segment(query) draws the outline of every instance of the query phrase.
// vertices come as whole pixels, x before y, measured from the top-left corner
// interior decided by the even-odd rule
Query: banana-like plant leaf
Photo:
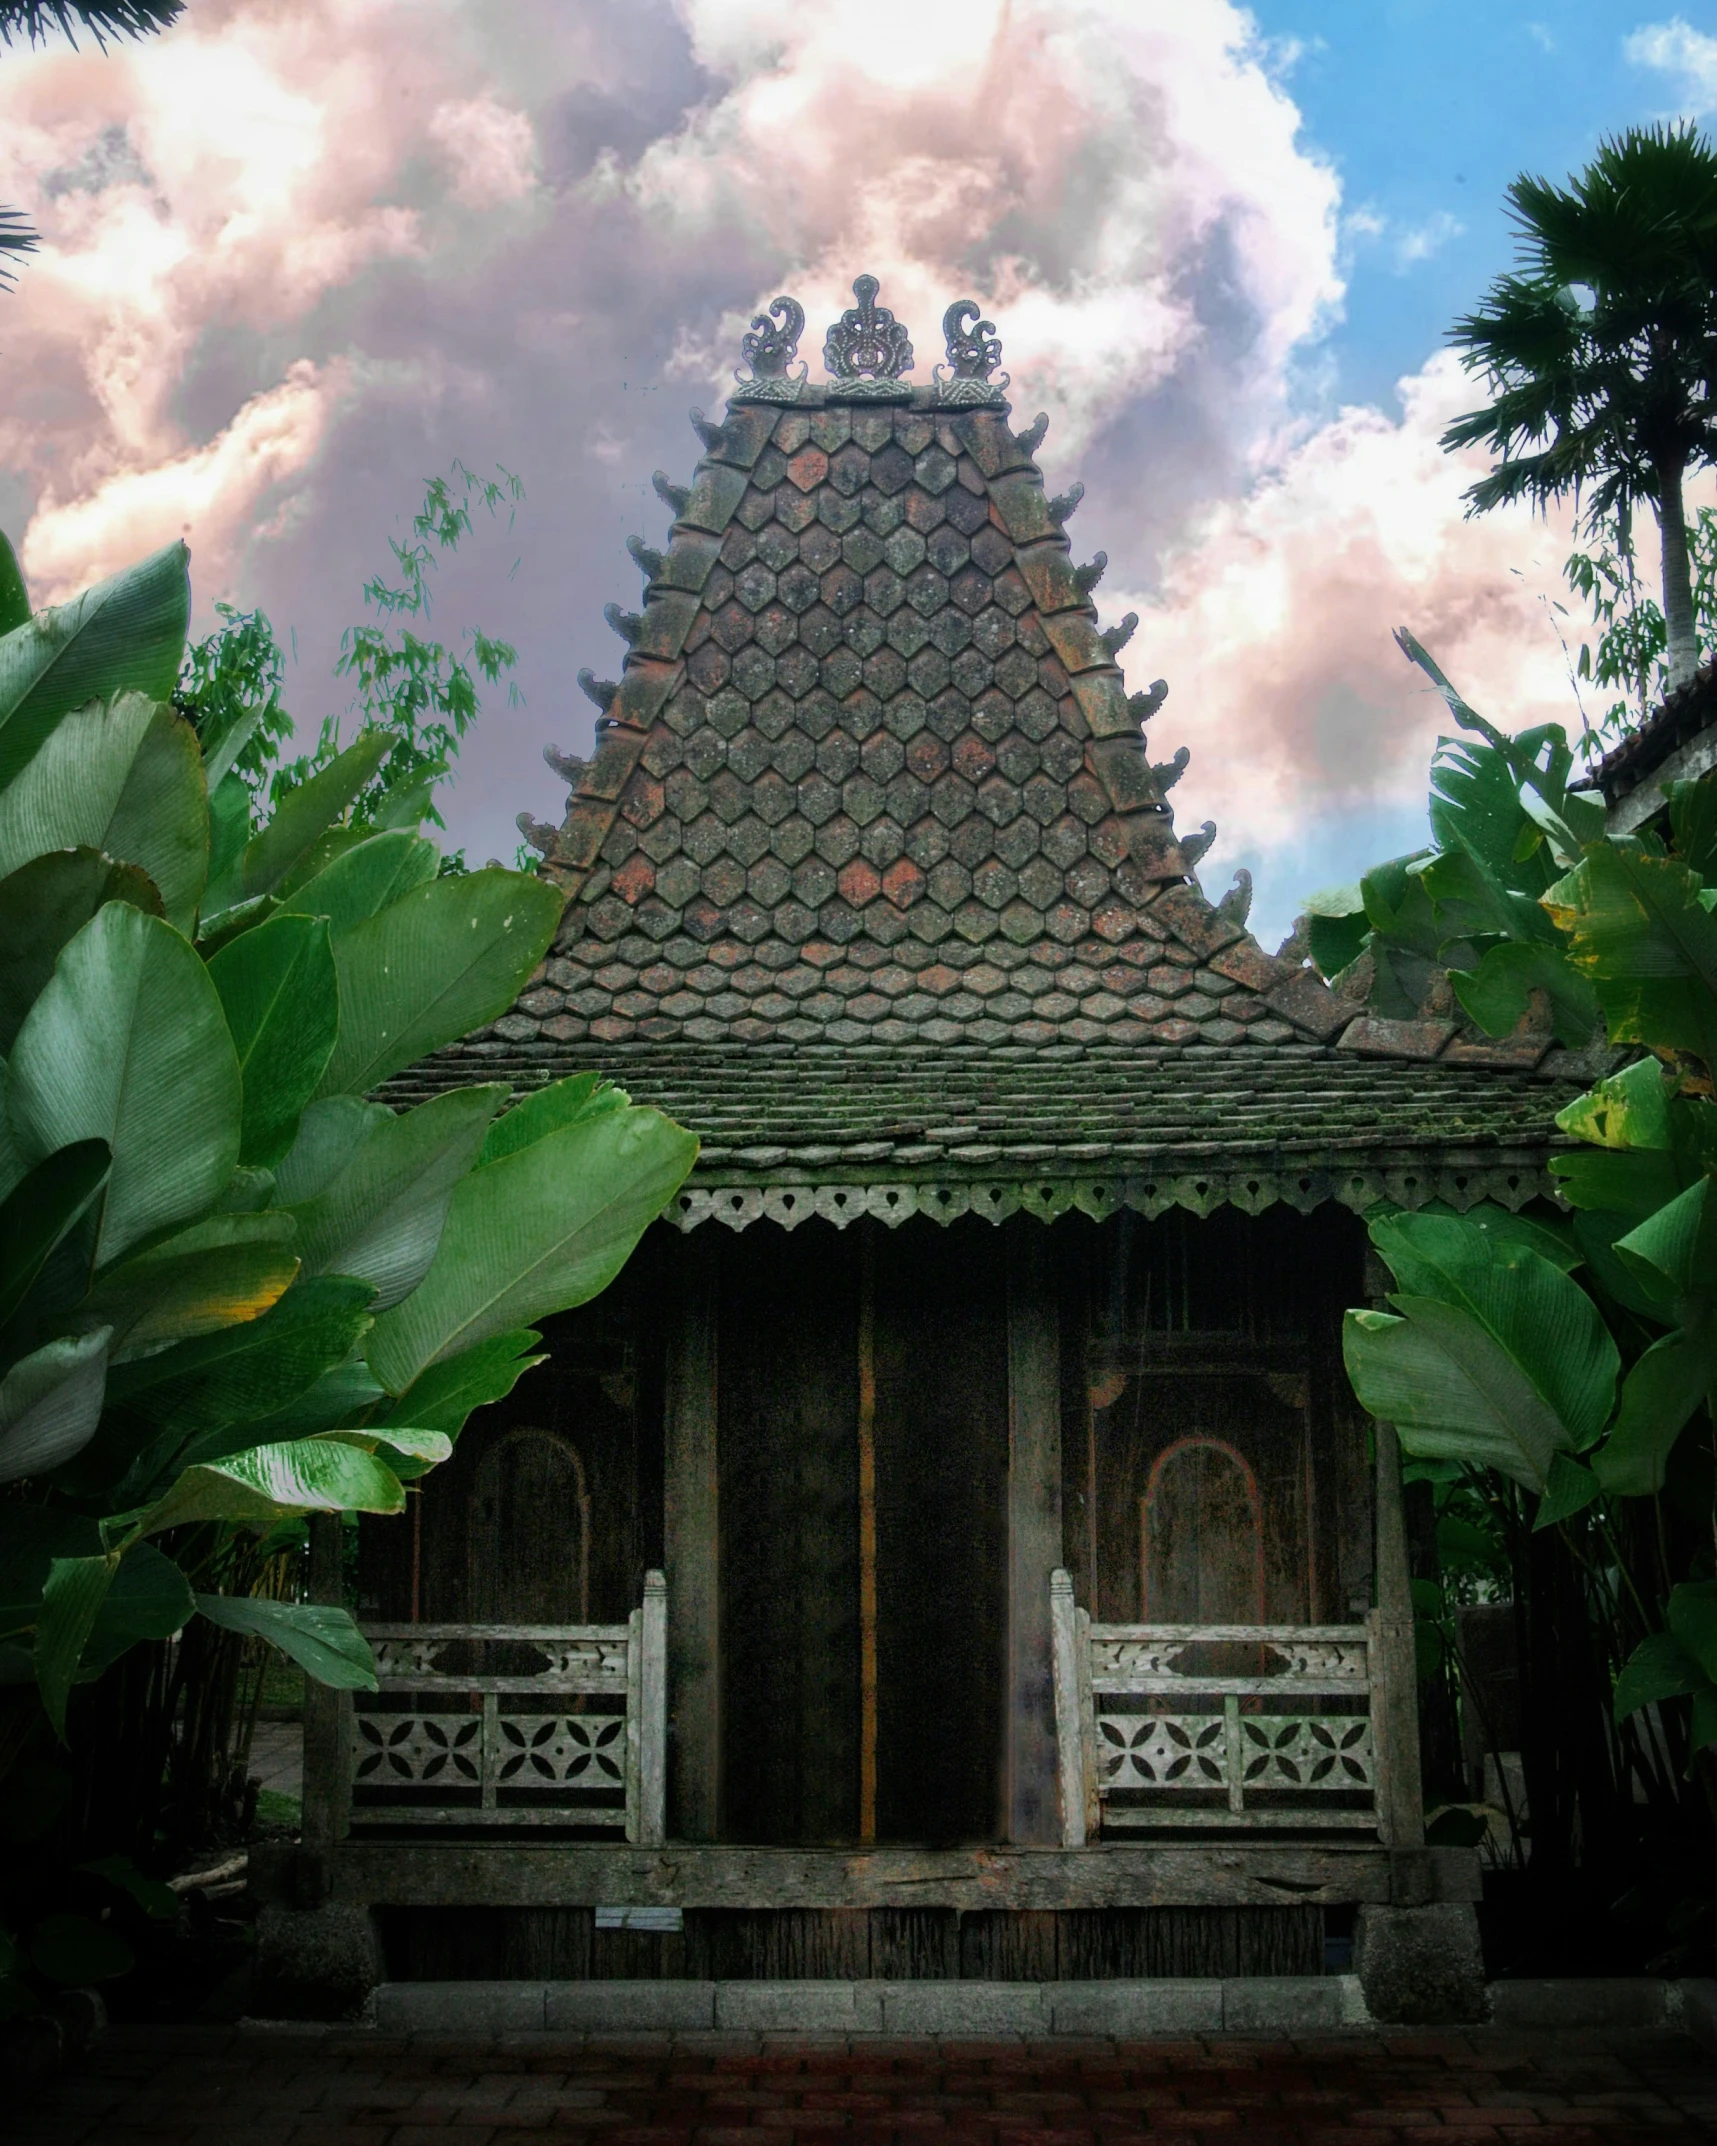
[[[189,616],[188,550],[177,542],[94,587],[68,605],[38,615],[0,639],[0,789],[32,758],[57,720],[71,710],[130,688],[157,702],[167,700],[177,679]]]
[[[12,543],[0,532],[0,636],[8,635],[29,622],[31,611],[26,587]]]
[[[221,1520],[264,1533],[286,1513],[321,1510],[390,1513],[404,1509],[404,1492],[397,1478],[376,1457],[350,1446],[315,1438],[267,1446],[253,1446],[220,1460],[188,1466],[165,1493],[138,1518],[135,1532],[142,1537],[193,1521]]]
[[[208,972],[219,994],[239,1060],[244,1085],[240,1161],[249,1166],[267,1167],[279,1162],[293,1145],[302,1111],[315,1092],[334,1050],[338,1025],[338,991],[328,924],[323,918],[280,913],[236,938],[208,960]]]
[[[297,1229],[290,1214],[263,1212],[214,1215],[103,1272],[91,1289],[85,1310],[110,1322],[114,1332],[112,1358],[116,1365],[163,1347],[257,1319],[277,1303],[299,1273],[300,1261],[293,1244]]]
[[[1717,1580],[1680,1583],[1671,1589],[1667,1609],[1668,1626],[1680,1645],[1696,1660],[1707,1679],[1717,1684]]]
[[[397,1398],[392,1398],[373,1414],[373,1422],[384,1434],[389,1423],[422,1425],[440,1429],[455,1440],[472,1411],[506,1397],[523,1373],[546,1361],[546,1354],[530,1354],[541,1337],[535,1329],[526,1329],[502,1333],[426,1368]]]
[[[97,1246],[97,1264],[106,1266],[140,1240],[207,1211],[221,1194],[237,1163],[242,1091],[238,1064],[218,995],[192,945],[166,923],[121,903],[109,903],[66,945],[53,976],[23,1024],[9,1067],[8,1108],[21,1145],[34,1159],[85,1139],[104,1139],[114,1156]]]
[[[179,1344],[115,1370],[109,1397],[136,1421],[160,1427],[160,1439],[148,1448],[122,1495],[122,1502],[140,1502],[158,1475],[184,1453],[187,1458],[213,1458],[202,1443],[212,1437],[246,1443],[245,1426],[284,1406],[345,1360],[369,1324],[370,1287],[346,1278],[324,1277],[299,1280],[263,1317]]]
[[[377,726],[365,731],[331,763],[278,802],[267,824],[246,847],[241,866],[242,893],[246,898],[278,891],[368,783],[393,749],[394,737]]]
[[[1546,893],[1543,906],[1568,937],[1569,960],[1590,978],[1607,1021],[1611,1040],[1692,1051],[1709,1063],[1717,1062],[1717,921],[1701,903],[1702,882],[1688,866],[1668,857],[1651,855],[1637,843],[1617,840],[1592,846],[1579,866]]]
[[[390,1392],[402,1394],[429,1364],[598,1294],[614,1278],[645,1229],[678,1189],[698,1153],[696,1138],[654,1110],[632,1107],[583,1119],[469,1175],[456,1189],[437,1257],[417,1290],[378,1320],[365,1347],[372,1369]]]
[[[36,857],[68,848],[88,848],[141,870],[159,891],[166,917],[189,932],[201,896],[208,863],[209,813],[195,732],[169,705],[129,691],[62,716],[24,769],[0,792],[0,873],[10,874]]]
[[[385,1394],[359,1353],[327,1372],[285,1406],[253,1421],[247,1428],[247,1437],[259,1443],[281,1442],[368,1419]]]
[[[480,1085],[449,1091],[397,1116],[383,1110],[347,1163],[314,1199],[291,1210],[297,1221],[299,1247],[308,1272],[350,1275],[373,1284],[378,1315],[415,1290],[434,1259],[457,1183],[475,1166],[491,1119],[508,1094],[504,1086]]]
[[[34,1656],[36,1678],[44,1709],[57,1736],[64,1742],[67,1702],[85,1647],[119,1563],[117,1556],[53,1558],[38,1610]]]
[[[1649,1322],[1660,1323],[1665,1315],[1660,1291],[1646,1291],[1635,1271],[1614,1251],[1615,1242],[1635,1225],[1635,1217],[1584,1207],[1572,1216],[1572,1231],[1587,1266],[1592,1286],[1619,1308]]]
[[[1717,1377],[1717,1350],[1708,1336],[1678,1330],[1657,1339],[1628,1370],[1623,1382],[1615,1423],[1606,1442],[1593,1458],[1593,1467],[1605,1493],[1617,1496],[1649,1496],[1663,1489],[1669,1457],[1682,1430],[1703,1402]]]
[[[112,1159],[104,1141],[89,1139],[59,1150],[38,1163],[0,1204],[0,1328],[4,1326],[23,1301],[54,1250],[79,1223],[106,1184]]]
[[[1509,942],[1489,946],[1475,971],[1450,976],[1457,998],[1465,1011],[1488,1035],[1508,1035],[1530,1011],[1532,991],[1542,989],[1550,1000],[1558,1041],[1575,1050],[1589,1042],[1600,1019],[1600,1007],[1590,982],[1571,965],[1558,946]]]
[[[1662,1288],[1667,1301],[1699,1291],[1708,1296],[1717,1284],[1717,1200],[1711,1199],[1712,1179],[1704,1177],[1654,1212],[1614,1244],[1617,1253],[1649,1289]]]
[[[333,1430],[317,1434],[320,1438],[354,1446],[366,1452],[380,1452],[390,1465],[393,1454],[434,1465],[451,1457],[453,1440],[444,1432],[399,1424],[385,1428],[350,1428]]]
[[[434,844],[403,828],[374,835],[345,852],[290,895],[282,905],[290,911],[327,918],[336,942],[354,927],[437,875],[440,856]]]
[[[1557,1453],[1577,1453],[1596,1441],[1612,1409],[1618,1360],[1615,1346],[1590,1300],[1570,1278],[1531,1252],[1515,1252],[1489,1261],[1491,1273],[1463,1276],[1462,1303],[1402,1295],[1391,1300],[1398,1315],[1349,1311],[1344,1328],[1344,1354],[1354,1389],[1369,1413],[1394,1424],[1407,1453],[1495,1468],[1543,1496]]]
[[[627,1108],[630,1098],[625,1091],[591,1071],[553,1082],[521,1099],[490,1125],[480,1159],[486,1165],[529,1145],[549,1133],[603,1112]]]
[[[93,1437],[100,1421],[108,1368],[109,1328],[99,1327],[87,1334],[51,1340],[13,1365],[0,1380],[0,1483],[44,1475],[81,1452]]]
[[[1548,1482],[1534,1518],[1534,1531],[1540,1530],[1570,1517],[1592,1503],[1600,1493],[1600,1480],[1593,1471],[1565,1453],[1558,1453],[1552,1459]]]
[[[557,889],[517,873],[489,869],[432,881],[416,888],[346,934],[336,949],[340,1011],[339,1041],[320,1090],[323,1095],[368,1093],[385,1078],[506,1011],[535,969],[558,927],[563,898]]]
[[[260,1598],[199,1595],[198,1609],[211,1623],[266,1640],[296,1662],[317,1682],[335,1689],[373,1691],[379,1687],[369,1644],[346,1611],[335,1606],[281,1603]]]
[[[1676,855],[1707,883],[1717,880],[1717,781],[1709,774],[1693,780],[1667,783],[1664,788]]]
[[[120,1559],[83,1649],[75,1681],[84,1683],[101,1673],[139,1642],[171,1638],[191,1619],[195,1606],[192,1590],[180,1567],[148,1542],[134,1543]]]
[[[306,1108],[293,1146],[274,1172],[276,1201],[293,1209],[316,1199],[332,1185],[376,1130],[393,1115],[386,1107],[351,1096],[324,1097]]]
[[[1657,1060],[1647,1057],[1603,1080],[1556,1114],[1557,1127],[1571,1136],[1608,1149],[1666,1151],[1674,1145],[1670,1107],[1674,1092]]]
[[[1684,1190],[1685,1177],[1674,1153],[1662,1150],[1594,1149],[1552,1156],[1548,1167],[1572,1207],[1621,1214],[1636,1223],[1644,1221]]]
[[[1650,1635],[1637,1647],[1617,1678],[1613,1701],[1614,1717],[1619,1721],[1643,1707],[1668,1699],[1700,1692],[1710,1684],[1699,1663],[1670,1632]]]
[[[117,899],[149,914],[164,914],[160,894],[144,872],[86,848],[74,848],[41,855],[0,880],[0,1054],[9,1054],[28,1011],[49,980],[62,949],[106,902]]]

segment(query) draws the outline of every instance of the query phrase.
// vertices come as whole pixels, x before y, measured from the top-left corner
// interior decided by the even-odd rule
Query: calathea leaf
[[[99,1327],[87,1334],[50,1341],[15,1363],[0,1380],[0,1483],[46,1474],[83,1450],[100,1423],[108,1366],[109,1328]]]
[[[586,1301],[607,1286],[690,1169],[697,1152],[696,1138],[654,1110],[631,1108],[586,1117],[470,1174],[456,1189],[436,1259],[418,1289],[378,1320],[365,1347],[372,1369],[390,1392],[402,1394],[428,1365],[549,1313]]]
[[[218,992],[238,1056],[244,1086],[240,1159],[245,1165],[267,1167],[281,1160],[293,1144],[301,1113],[316,1090],[334,1050],[338,1025],[338,991],[328,925],[325,919],[281,913],[230,941],[208,963],[208,972]]]
[[[316,1197],[292,1210],[297,1220],[299,1245],[308,1271],[346,1274],[371,1283],[376,1291],[373,1309],[379,1314],[417,1288],[435,1255],[456,1185],[476,1163],[488,1125],[508,1091],[489,1084],[450,1091],[398,1116],[383,1110],[349,1160]]]
[[[1663,1488],[1669,1456],[1683,1428],[1706,1399],[1717,1375],[1717,1338],[1706,1329],[1696,1334],[1681,1330],[1659,1337],[1630,1368],[1624,1379],[1615,1423],[1604,1445],[1593,1458],[1593,1467],[1604,1490],[1611,1495],[1639,1496],[1655,1494]]]
[[[393,750],[393,735],[378,727],[366,730],[329,765],[278,801],[268,823],[245,849],[241,869],[242,895],[247,898],[278,891],[336,820],[340,818]]]
[[[0,639],[0,788],[10,782],[38,749],[57,719],[68,711],[129,688],[159,702],[168,699],[177,678],[189,615],[188,550],[177,542],[94,587],[68,605],[43,612]]]
[[[546,1134],[607,1111],[625,1109],[631,1100],[625,1091],[590,1071],[553,1082],[520,1099],[489,1126],[480,1158],[486,1165],[535,1142]]]
[[[515,872],[488,870],[442,878],[416,888],[346,934],[336,949],[340,994],[340,1034],[321,1092],[325,1095],[367,1093],[386,1077],[505,1011],[536,968],[559,922],[563,899],[557,890]]]
[[[473,1410],[505,1398],[524,1373],[547,1360],[546,1355],[529,1353],[541,1339],[537,1331],[529,1328],[502,1333],[428,1366],[397,1398],[388,1399],[370,1419],[384,1434],[389,1423],[413,1424],[436,1428],[456,1439]]]
[[[102,1211],[96,1259],[106,1265],[143,1238],[207,1211],[223,1190],[237,1161],[241,1100],[240,1071],[218,997],[194,948],[167,924],[120,903],[109,903],[66,945],[52,978],[24,1022],[9,1068],[9,1111],[21,1145],[33,1159],[86,1139],[105,1140],[114,1159]]]
[[[70,848],[40,856],[0,880],[0,1054],[10,1054],[26,1014],[52,975],[61,950],[106,902],[119,899],[149,914],[163,914],[160,894],[144,872],[86,848]]]
[[[325,917],[335,939],[437,875],[440,858],[434,844],[403,828],[371,836],[340,856],[287,897],[283,906],[292,912]]]
[[[115,1555],[53,1559],[38,1610],[34,1655],[36,1678],[43,1705],[56,1734],[64,1741],[67,1702],[82,1656],[119,1562]]]
[[[336,1689],[374,1691],[378,1686],[370,1646],[347,1612],[334,1606],[283,1603],[256,1598],[201,1595],[196,1606],[208,1620],[224,1628],[263,1638],[294,1660],[316,1681]]]
[[[35,858],[62,849],[85,847],[142,870],[158,890],[169,921],[189,931],[207,872],[209,836],[208,806],[195,733],[168,705],[137,693],[122,693],[110,702],[96,702],[61,717],[29,762],[0,793],[0,871],[9,874]]]
[[[221,1520],[264,1534],[287,1513],[319,1510],[391,1513],[404,1508],[404,1488],[380,1460],[352,1446],[317,1438],[245,1449],[218,1461],[198,1463],[185,1469],[163,1496],[137,1517],[136,1532],[141,1537],[194,1521]]]
[[[114,1363],[260,1317],[280,1299],[300,1271],[292,1216],[273,1212],[216,1214],[106,1270],[91,1287],[84,1309],[112,1324]]]
[[[82,1682],[100,1674],[136,1643],[173,1637],[191,1618],[195,1607],[191,1588],[179,1566],[149,1543],[134,1543],[120,1558],[84,1646],[76,1681]]]
[[[20,1306],[54,1250],[85,1216],[107,1182],[112,1157],[104,1141],[79,1141],[46,1157],[29,1172],[0,1205],[0,1329]]]

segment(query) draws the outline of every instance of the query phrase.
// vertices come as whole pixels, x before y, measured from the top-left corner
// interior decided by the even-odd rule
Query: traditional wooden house
[[[1213,904],[1195,874],[1213,830],[1177,836],[1167,797],[1186,753],[1153,765],[1145,734],[1166,688],[1128,695],[1116,660],[1136,621],[1103,629],[1065,532],[1080,492],[1049,498],[1033,459],[1047,420],[1013,430],[993,330],[967,301],[946,314],[947,364],[916,383],[910,343],[866,276],[827,337],[822,382],[794,362],[802,311],[783,298],[745,340],[749,367],[685,489],[657,476],[672,535],[630,547],[646,582],[617,683],[583,680],[601,715],[559,827],[527,828],[568,901],[557,949],[514,1012],[396,1084],[402,1096],[499,1075],[524,1085],[592,1066],[699,1133],[697,1170],[616,1285],[544,1336],[549,1359],[428,1479],[409,1520],[365,1532],[360,1598],[384,1671],[376,1697],[318,1703],[297,1898],[376,1910],[394,1975],[1044,1981],[1323,1970],[1326,1941],[1367,1910],[1375,2002],[1387,1956],[1432,1962],[1447,2012],[1471,2000],[1476,1859],[1423,1845],[1409,1604],[1394,1437],[1360,1417],[1341,1373],[1340,1314],[1368,1292],[1362,1214],[1377,1201],[1522,1204],[1543,1194],[1552,1116],[1584,1070],[1536,1030],[1492,1042],[1433,999],[1412,1020],[1381,1020],[1248,932],[1245,878]]]

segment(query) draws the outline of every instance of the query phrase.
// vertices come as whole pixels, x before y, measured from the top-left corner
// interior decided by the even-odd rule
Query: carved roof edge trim
[[[1384,1166],[1305,1167],[1266,1171],[1247,1168],[1154,1175],[952,1181],[909,1179],[885,1183],[753,1182],[718,1184],[694,1181],[683,1188],[662,1218],[684,1232],[713,1221],[737,1231],[764,1220],[789,1229],[816,1218],[840,1228],[867,1216],[893,1227],[917,1215],[945,1225],[974,1214],[996,1225],[1021,1212],[1048,1223],[1075,1211],[1099,1222],[1125,1209],[1154,1219],[1176,1207],[1201,1218],[1226,1205],[1253,1215],[1281,1202],[1304,1214],[1332,1201],[1360,1214],[1383,1201],[1413,1211],[1436,1199],[1464,1212],[1484,1202],[1515,1212],[1538,1197],[1561,1202],[1541,1149],[1473,1165],[1436,1156]]]

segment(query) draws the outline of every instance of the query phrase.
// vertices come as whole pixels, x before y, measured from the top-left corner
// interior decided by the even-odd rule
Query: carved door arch
[[[591,1505],[584,1461],[570,1439],[540,1426],[520,1425],[495,1436],[480,1456],[473,1479],[468,1540],[468,1599],[472,1622],[576,1624],[589,1622]]]
[[[1176,1440],[1157,1455],[1139,1503],[1141,1620],[1154,1623],[1248,1624],[1265,1622],[1265,1570],[1262,1502],[1255,1470],[1232,1443],[1199,1431]]]

